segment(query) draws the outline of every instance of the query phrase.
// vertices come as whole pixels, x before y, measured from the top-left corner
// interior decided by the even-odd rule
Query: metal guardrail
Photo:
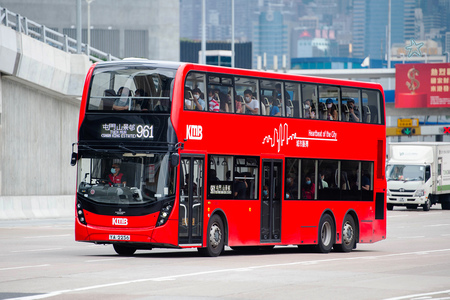
[[[0,6],[0,23],[17,31],[25,34],[50,45],[66,52],[77,53],[77,40],[69,37],[68,35],[60,33],[45,26],[10,11],[6,8]],[[87,55],[91,61],[97,62],[106,60],[108,61],[115,60],[119,60],[121,59],[82,43],[81,51]]]

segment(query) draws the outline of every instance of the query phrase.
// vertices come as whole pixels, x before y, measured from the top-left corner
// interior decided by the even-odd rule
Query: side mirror
[[[173,167],[177,167],[179,163],[179,154],[177,153],[173,153],[170,158],[171,164]]]
[[[78,155],[76,152],[73,152],[71,156],[71,163],[70,161],[71,166],[75,166],[77,161]]]

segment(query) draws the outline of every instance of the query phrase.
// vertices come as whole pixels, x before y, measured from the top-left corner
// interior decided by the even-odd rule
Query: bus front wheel
[[[137,250],[135,247],[131,247],[117,244],[113,244],[113,247],[117,254],[124,256],[129,256],[133,255],[136,251]]]
[[[332,217],[328,214],[324,214],[326,215],[323,215],[319,223],[318,245],[317,246],[318,251],[322,253],[329,253],[334,243],[335,230],[335,226]]]
[[[199,248],[199,252],[204,255],[208,256],[213,257],[219,256],[224,250],[224,245],[225,233],[222,219],[216,214],[210,218],[207,234],[207,244],[206,248]]]

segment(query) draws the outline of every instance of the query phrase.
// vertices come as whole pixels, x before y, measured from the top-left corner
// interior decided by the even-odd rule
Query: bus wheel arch
[[[329,209],[323,212],[319,222],[318,233],[318,237],[317,250],[322,253],[329,253],[331,250],[335,242],[336,230],[336,224],[335,219],[333,214]]]
[[[206,233],[206,247],[202,248],[198,248],[199,253],[205,256],[215,257],[221,255],[224,251],[225,247],[228,243],[228,224],[226,220],[225,214],[220,210],[214,211],[209,219],[207,228]]]
[[[341,244],[334,244],[334,250],[342,252],[349,252],[353,249],[355,249],[357,244],[359,240],[359,222],[356,212],[350,209],[346,214],[342,223],[341,232]]]

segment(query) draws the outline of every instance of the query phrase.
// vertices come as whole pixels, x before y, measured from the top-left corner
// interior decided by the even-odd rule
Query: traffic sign
[[[419,125],[419,119],[417,118],[410,118],[408,119],[398,119],[397,122],[397,126],[400,127],[404,128],[405,127],[418,127]]]

